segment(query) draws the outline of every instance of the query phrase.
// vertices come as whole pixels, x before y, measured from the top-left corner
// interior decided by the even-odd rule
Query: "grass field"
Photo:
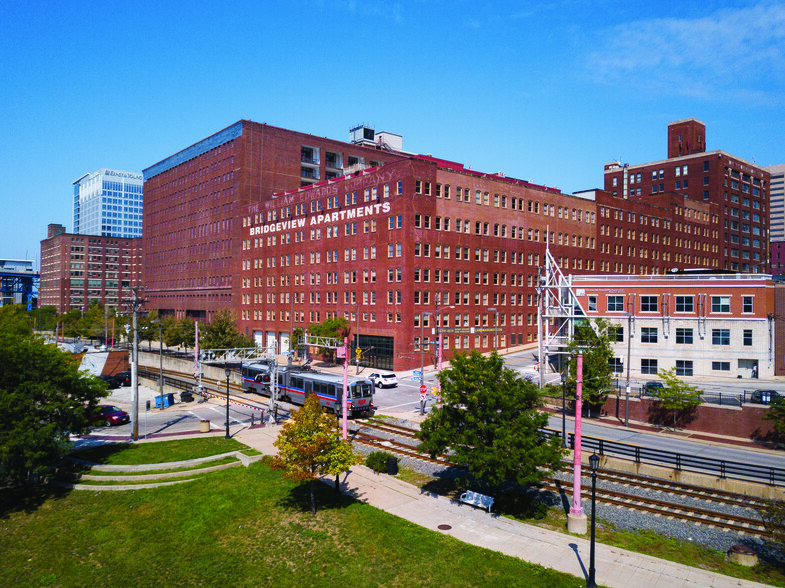
[[[307,486],[294,486],[258,462],[249,468],[240,467],[214,472],[186,485],[120,492],[62,491],[51,486],[0,490],[0,512],[2,531],[0,582],[2,586],[240,586],[476,586],[583,587],[583,580],[463,543],[402,520],[349,497],[336,497],[331,488],[317,483],[318,515],[310,516]],[[101,459],[103,463],[160,463],[232,451],[221,438],[141,444],[122,450],[96,449],[78,456],[84,459]]]

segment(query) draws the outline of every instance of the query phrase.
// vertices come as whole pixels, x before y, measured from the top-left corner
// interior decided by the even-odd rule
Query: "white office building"
[[[770,240],[774,242],[785,241],[785,164],[779,164],[764,168],[771,173],[770,186]]]
[[[73,215],[74,233],[78,234],[108,236],[131,238],[142,236],[143,205],[143,175],[139,173],[102,168],[94,172],[83,175],[74,182],[74,210]]]

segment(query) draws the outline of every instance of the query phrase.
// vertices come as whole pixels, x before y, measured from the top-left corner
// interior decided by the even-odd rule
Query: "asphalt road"
[[[783,452],[761,449],[749,449],[690,440],[662,433],[651,433],[583,421],[583,434],[663,450],[710,458],[769,466],[782,467],[785,462]],[[139,437],[198,430],[202,420],[209,420],[213,429],[224,429],[226,407],[218,398],[205,403],[180,403],[176,394],[176,405],[163,411],[155,408],[156,390],[139,386]],[[399,375],[398,387],[376,390],[375,403],[379,413],[394,412],[405,418],[409,415],[416,417],[420,412],[420,381],[407,372]],[[250,425],[252,416],[257,423],[262,413],[250,407],[230,404],[229,417],[231,430]],[[535,373],[532,369],[536,362],[531,351],[505,356],[506,365],[524,374]],[[104,403],[115,404],[130,413],[132,402],[131,387],[116,389]],[[95,434],[131,437],[132,423],[120,426],[96,428]],[[430,390],[436,385],[435,372],[426,366],[425,383],[428,388],[427,411],[435,400]],[[756,382],[757,387],[785,390],[785,382]],[[551,416],[549,426],[561,430],[561,416]],[[252,404],[268,407],[269,400],[259,396]],[[287,405],[279,406],[279,419],[288,416]],[[749,380],[742,382],[732,382],[737,386],[728,389],[737,389],[749,384]],[[567,419],[567,431],[574,431],[573,419]],[[147,400],[151,400],[152,410],[145,410]],[[371,373],[364,368],[359,375]]]

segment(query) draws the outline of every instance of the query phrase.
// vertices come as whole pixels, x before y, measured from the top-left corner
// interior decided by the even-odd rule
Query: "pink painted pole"
[[[440,374],[442,367],[442,359],[443,357],[442,352],[443,338],[443,334],[440,332],[438,336],[438,344],[437,367],[437,374]],[[438,391],[437,398],[437,407],[441,409],[441,383],[437,375],[437,386]]]
[[[581,423],[582,401],[582,354],[577,354],[576,384],[575,432],[573,488],[573,503],[570,509],[570,513],[579,516],[583,514],[583,509],[581,505]]]
[[[348,408],[347,404],[348,398],[348,365],[350,356],[349,353],[349,341],[348,336],[346,336],[344,342],[345,355],[344,360],[343,385],[342,424],[342,436],[343,440],[347,440],[348,436],[347,427],[347,416]]]

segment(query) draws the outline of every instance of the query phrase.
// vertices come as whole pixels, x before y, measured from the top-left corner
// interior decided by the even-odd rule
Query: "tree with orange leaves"
[[[303,407],[291,413],[291,418],[284,423],[282,430],[274,444],[278,449],[278,455],[270,457],[265,460],[274,470],[283,470],[283,477],[296,482],[310,481],[311,515],[316,513],[314,482],[322,475],[338,475],[349,470],[351,466],[360,462],[360,458],[353,453],[350,441],[342,441],[337,425],[337,417],[322,412],[318,397],[314,394],[307,398]]]

